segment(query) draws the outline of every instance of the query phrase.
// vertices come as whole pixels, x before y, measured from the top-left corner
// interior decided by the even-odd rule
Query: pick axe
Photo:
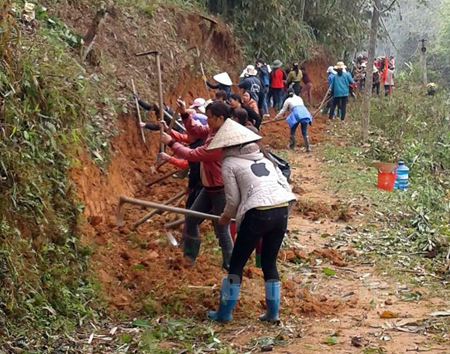
[[[178,214],[187,215],[193,216],[198,218],[203,219],[214,221],[218,221],[220,217],[216,215],[207,214],[188,209],[173,207],[173,206],[156,203],[123,196],[120,196],[119,199],[116,216],[116,226],[122,227],[124,224],[125,204],[129,204],[140,205],[146,207]]]
[[[199,16],[203,19],[210,22],[210,27],[207,34],[206,38],[201,47],[200,52],[197,58],[195,58],[193,67],[190,73],[189,77],[181,94],[180,95],[181,100],[186,96],[198,70],[205,54],[206,49],[211,39],[217,25],[217,21],[211,18],[204,16]],[[172,128],[175,123],[176,119],[180,112],[180,108],[177,104],[177,108],[174,114],[170,123],[169,127]]]
[[[136,53],[135,56],[137,57],[151,55],[155,55],[156,59],[157,72],[158,78],[158,85],[159,107],[159,121],[162,122],[164,118],[164,106],[162,81],[161,66],[161,53],[158,51],[151,51],[147,52],[141,53]],[[163,143],[161,141],[160,146],[160,153],[165,151],[165,147]],[[164,132],[164,128],[163,125],[161,125],[160,132],[160,137],[161,139]]]

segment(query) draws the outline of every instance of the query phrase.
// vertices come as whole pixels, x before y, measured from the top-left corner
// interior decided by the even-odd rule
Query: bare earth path
[[[309,293],[326,307],[331,302],[341,304],[335,310],[324,314],[314,312],[298,318],[282,316],[283,323],[278,327],[259,324],[254,318],[245,320],[241,319],[226,326],[221,326],[219,330],[239,352],[269,350],[273,353],[404,353],[412,352],[450,353],[449,343],[442,343],[432,332],[432,318],[428,315],[434,311],[450,307],[446,300],[427,296],[427,289],[413,289],[393,279],[386,273],[376,271],[372,264],[364,264],[364,255],[356,255],[351,249],[352,229],[365,221],[355,214],[351,221],[345,222],[315,216],[307,218],[297,212],[290,218],[288,244],[306,254],[331,247],[339,247],[339,253],[354,255],[347,266],[340,267],[325,258],[318,255],[309,260],[310,266],[304,267],[291,263],[282,262],[283,279],[293,279],[299,296],[304,296],[303,289],[308,289]],[[300,150],[288,154],[293,166],[293,180],[297,190],[301,187],[300,205],[305,202],[313,209],[315,204],[340,205],[339,197],[328,191],[328,183],[323,174],[325,166],[320,157],[320,150],[307,155]],[[268,346],[264,348],[264,339],[258,341],[258,337],[277,336],[290,343],[284,346]],[[348,242],[334,241],[333,234],[348,235]],[[333,275],[325,275],[323,268],[331,269]],[[285,308],[290,306],[285,298],[280,305]],[[411,295],[419,292],[423,295],[416,299]]]
[[[204,252],[194,267],[183,266],[181,251],[168,247],[164,237],[144,230],[133,239],[113,228],[107,234],[115,237],[114,249],[120,246],[126,256],[131,253],[132,265],[119,258],[115,267],[121,275],[126,271],[133,283],[127,283],[125,278],[114,284],[113,288],[128,296],[126,309],[134,304],[137,309],[145,300],[150,310],[130,312],[139,320],[132,323],[130,316],[119,311],[120,317],[113,320],[105,319],[100,328],[91,323],[81,329],[76,342],[82,353],[153,353],[158,354],[207,353],[211,352],[220,354],[269,352],[282,354],[309,353],[356,353],[367,354],[386,353],[393,354],[423,352],[434,354],[450,353],[448,334],[445,330],[450,316],[432,317],[431,313],[450,309],[450,302],[443,285],[436,282],[435,287],[418,280],[412,285],[415,274],[406,274],[400,280],[389,272],[390,266],[387,258],[374,263],[372,258],[353,247],[358,237],[366,237],[363,231],[369,224],[377,226],[371,218],[370,201],[362,199],[347,200],[334,192],[327,177],[329,173],[322,146],[316,144],[327,129],[329,123],[322,119],[313,126],[313,152],[308,154],[301,147],[286,154],[292,168],[292,185],[299,200],[290,218],[289,229],[279,257],[279,268],[282,279],[281,321],[279,325],[262,324],[257,318],[264,310],[264,287],[261,269],[254,268],[252,259],[246,267],[240,299],[232,322],[221,325],[206,320],[206,310],[217,305],[220,280],[226,274],[219,268],[220,252],[213,237],[205,241]],[[284,149],[287,141],[285,122],[278,122],[267,128],[268,134],[266,143],[275,148]],[[160,296],[165,307],[145,299],[155,295]],[[143,249],[133,243],[139,241],[138,236],[152,246]],[[167,184],[166,188],[172,193],[177,187]]]

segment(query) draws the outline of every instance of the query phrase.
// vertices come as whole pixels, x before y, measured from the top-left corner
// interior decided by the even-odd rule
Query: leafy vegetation
[[[71,156],[84,140],[86,130],[82,127],[89,119],[89,114],[93,107],[86,104],[88,97],[95,97],[95,84],[84,78],[82,69],[70,56],[71,47],[79,43],[79,36],[71,32],[60,21],[50,20],[41,28],[41,36],[30,36],[29,32],[37,29],[17,23],[16,18],[20,13],[20,5],[4,0],[0,20],[0,50],[1,54],[0,87],[3,96],[1,113],[2,133],[0,138],[0,312],[1,336],[7,337],[27,334],[31,327],[36,334],[48,331],[53,332],[67,329],[95,315],[96,285],[87,278],[89,249],[82,246],[79,241],[78,221],[83,207],[76,201],[72,183],[68,177],[69,171],[75,162]]]
[[[449,103],[443,95],[431,97],[424,94],[423,89],[412,86],[409,80],[407,85],[398,85],[391,99],[373,99],[371,113],[372,130],[368,144],[360,144],[357,129],[342,128],[341,133],[351,131],[350,135],[341,136],[342,139],[349,139],[354,147],[346,146],[327,149],[327,157],[332,169],[330,176],[337,188],[365,201],[370,200],[371,212],[377,211],[376,219],[385,226],[378,230],[367,227],[367,233],[362,235],[359,241],[355,241],[357,245],[381,255],[391,255],[404,266],[412,266],[413,262],[418,262],[427,267],[429,271],[437,272],[444,271],[450,243],[450,235],[448,227],[450,214],[450,160],[447,152],[450,145],[450,134]],[[376,170],[370,167],[373,160],[392,161],[404,160],[410,168],[410,187],[408,191],[397,191],[389,193],[376,189]],[[351,114],[353,126],[361,115],[361,107],[355,101]],[[406,253],[419,255],[418,258],[407,262],[402,255]],[[374,240],[368,236],[373,233],[377,234],[376,247],[373,247]],[[363,247],[368,240],[373,245],[368,248]],[[397,250],[401,256],[395,257]],[[334,169],[339,168],[339,175]],[[436,257],[442,261],[436,261]]]
[[[243,47],[248,58],[263,57],[269,60],[281,59],[285,61],[290,60],[306,59],[315,52],[311,49],[315,43],[322,44],[335,55],[345,57],[355,49],[360,47],[366,35],[370,8],[366,0],[357,0],[347,1],[341,0],[309,1],[302,0],[258,1],[243,0],[225,1],[210,1],[198,0],[214,13],[220,13],[226,17],[233,23],[236,33],[241,40]]]

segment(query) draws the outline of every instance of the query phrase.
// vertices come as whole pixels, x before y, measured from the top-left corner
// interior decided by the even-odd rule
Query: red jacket
[[[187,160],[175,158],[176,157],[170,157],[168,161],[170,164],[180,169],[180,170],[184,170],[189,168],[189,165]]]
[[[168,161],[171,164],[177,167],[182,170],[189,168],[189,165],[187,160],[183,159],[179,159],[175,157],[170,157]],[[191,140],[187,134],[183,134],[171,129],[170,134],[176,141],[189,144]]]
[[[273,88],[282,88],[284,87],[283,78],[283,71],[279,68],[275,68],[270,74],[270,79],[271,77],[270,83],[270,87]]]
[[[201,162],[200,170],[203,187],[223,187],[222,172],[221,173],[222,162],[222,149],[206,150],[217,131],[213,131],[209,126],[204,126],[196,123],[191,114],[183,114],[182,117],[185,128],[190,134],[202,139],[206,140],[204,145],[195,149],[191,149],[182,145],[182,144],[175,142],[172,147],[174,154],[189,161],[196,162]]]
[[[170,134],[176,141],[189,144],[189,143],[193,142],[188,138],[190,137],[186,134],[181,133],[176,131],[172,129],[170,130]]]

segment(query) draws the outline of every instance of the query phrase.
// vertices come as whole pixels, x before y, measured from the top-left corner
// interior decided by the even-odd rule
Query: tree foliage
[[[211,12],[223,14],[234,24],[237,34],[244,42],[246,54],[250,57],[261,56],[271,59],[277,59],[288,60],[307,57],[314,42],[324,44],[328,50],[339,56],[344,56],[346,52],[359,48],[366,37],[368,32],[368,20],[370,16],[369,0],[264,0],[258,1],[242,0],[220,1],[201,0]]]

